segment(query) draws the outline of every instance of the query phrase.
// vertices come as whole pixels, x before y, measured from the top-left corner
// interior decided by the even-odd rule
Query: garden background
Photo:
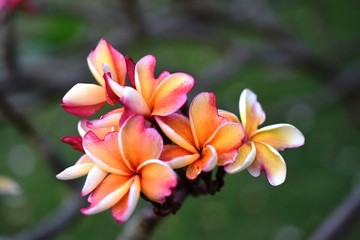
[[[117,224],[108,211],[94,216],[81,216],[79,209],[88,204],[80,197],[79,188],[84,180],[65,182],[56,179],[55,175],[75,162],[80,154],[59,141],[62,136],[77,134],[77,117],[66,114],[59,105],[64,94],[77,82],[96,83],[87,66],[86,57],[103,36],[124,55],[129,55],[136,61],[147,54],[153,54],[157,59],[156,71],[185,72],[195,77],[196,85],[189,98],[204,90],[216,92],[219,108],[238,112],[238,100],[243,88],[254,90],[267,115],[266,125],[282,122],[293,124],[304,133],[306,142],[302,148],[288,150],[282,153],[288,168],[286,183],[273,188],[263,175],[255,179],[246,172],[226,176],[224,188],[217,195],[188,198],[177,214],[166,217],[155,230],[152,239],[250,239],[360,239],[360,27],[360,2],[355,0],[321,0],[317,1],[283,0],[228,0],[224,1],[166,0],[147,1],[143,0],[93,0],[85,1],[55,0],[35,0],[24,3],[31,5],[12,13],[1,11],[0,40],[0,176],[10,178],[18,184],[19,192],[0,192],[0,239],[115,239],[120,235],[124,226]]]

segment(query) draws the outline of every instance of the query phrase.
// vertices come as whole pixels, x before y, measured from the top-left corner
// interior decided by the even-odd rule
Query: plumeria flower
[[[125,109],[125,115],[130,116],[134,114],[140,114],[146,117],[157,116],[166,116],[177,111],[187,100],[186,94],[190,91],[194,84],[194,80],[190,75],[183,73],[175,73],[171,74],[165,71],[156,78],[154,76],[154,71],[156,63],[155,57],[151,55],[147,55],[138,61],[135,67],[135,89],[131,87],[124,87],[112,80],[112,75],[107,73],[105,77],[114,92],[119,98],[120,103],[124,105]]]
[[[83,138],[87,132],[92,131],[98,138],[103,139],[110,132],[115,131],[119,131],[119,123],[121,116],[123,112],[123,108],[119,108],[112,111],[104,115],[98,120],[89,121],[84,119],[79,121],[78,129],[80,136],[68,136],[63,138],[62,141],[69,144],[73,146],[74,149],[84,152],[83,143]],[[78,178],[83,176],[87,176],[86,180],[81,192],[82,195],[86,195],[93,191],[107,175],[107,172],[100,168],[95,164],[92,161],[90,157],[85,154],[84,153],[74,165],[67,168],[63,171],[57,175],[57,178],[63,180],[68,180]]]
[[[63,97],[61,106],[69,113],[79,116],[89,116],[95,113],[107,103],[114,105],[117,100],[117,98],[112,91],[106,84],[103,77],[104,73],[104,68],[107,69],[107,73],[110,72],[112,80],[121,85],[125,85],[126,73],[126,61],[122,54],[112,47],[105,39],[101,39],[95,49],[88,56],[87,60],[90,70],[97,81],[100,85],[93,84],[79,83],[73,86]]]
[[[158,116],[156,119],[160,127],[169,139],[173,141],[176,145],[165,145],[161,158],[169,163],[169,165],[175,169],[187,166],[186,175],[188,179],[195,179],[202,171],[206,172],[210,171],[217,165],[222,166],[234,161],[237,154],[237,150],[241,144],[244,137],[244,132],[242,127],[239,123],[229,122],[227,118],[220,116],[216,104],[216,99],[214,94],[205,92],[197,95],[193,100],[190,106],[189,113],[189,119],[183,115],[176,113],[163,117]]]
[[[105,178],[101,178],[101,182],[91,193],[88,198],[90,205],[89,207],[82,209],[82,213],[89,215],[98,213],[107,209],[111,208],[113,217],[120,223],[124,222],[130,217],[136,206],[141,192],[150,200],[161,204],[165,202],[167,197],[172,194],[172,190],[177,184],[177,178],[176,174],[169,165],[159,159],[161,153],[163,148],[163,141],[159,133],[153,128],[148,127],[150,124],[140,115],[136,115],[129,118],[122,126],[119,132],[110,132],[102,139],[98,138],[94,132],[90,131],[85,134],[83,143],[86,154],[91,160],[95,164],[100,168],[108,173]]]
[[[247,169],[251,175],[256,177],[259,176],[262,171],[264,171],[270,184],[274,186],[278,185],[284,182],[286,177],[286,165],[283,158],[278,151],[283,150],[286,148],[293,148],[298,147],[304,144],[304,135],[296,128],[289,124],[276,124],[258,129],[258,126],[262,124],[265,120],[265,114],[255,94],[248,89],[245,89],[240,96],[239,104],[240,116],[246,135],[246,141],[238,150],[238,155],[235,161],[226,165],[224,170],[229,173],[235,173]]]

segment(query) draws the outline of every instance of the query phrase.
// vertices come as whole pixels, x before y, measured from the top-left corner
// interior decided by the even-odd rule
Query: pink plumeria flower
[[[120,108],[112,111],[104,115],[98,120],[89,121],[84,119],[79,121],[78,129],[80,136],[68,136],[62,139],[62,141],[71,145],[77,150],[84,151],[82,138],[84,137],[87,132],[92,131],[98,138],[103,139],[110,132],[115,131],[119,131],[119,122],[124,109]],[[87,154],[83,154],[79,159],[74,165],[67,168],[56,176],[59,179],[64,180],[68,180],[78,178],[83,176],[87,176],[86,180],[81,192],[82,195],[86,195],[93,191],[107,175],[108,173],[94,164]]]
[[[117,100],[117,98],[106,84],[103,77],[104,75],[104,68],[106,69],[107,73],[110,72],[112,80],[121,85],[125,85],[126,73],[126,61],[122,54],[112,47],[105,39],[101,39],[95,49],[88,56],[87,60],[90,70],[97,81],[100,85],[93,84],[79,83],[73,86],[63,97],[61,106],[69,113],[79,116],[89,116],[95,113],[107,103],[114,105]]]
[[[156,119],[160,127],[169,139],[173,141],[176,145],[165,145],[161,158],[166,161],[169,165],[175,169],[187,166],[186,175],[188,179],[195,179],[202,171],[206,172],[210,171],[217,165],[221,166],[234,161],[237,154],[237,150],[241,144],[244,137],[244,131],[240,123],[229,122],[227,118],[220,116],[216,104],[216,99],[214,94],[205,92],[197,95],[193,100],[190,106],[189,115],[189,119],[183,115],[176,113],[163,117],[157,115]]]
[[[135,67],[135,89],[131,87],[124,87],[112,80],[112,75],[108,73],[105,77],[114,92],[119,98],[120,103],[124,105],[127,117],[133,114],[140,114],[146,117],[159,116],[166,116],[177,111],[187,100],[187,93],[190,91],[194,84],[194,80],[190,75],[183,73],[175,73],[171,74],[165,71],[157,78],[154,77],[154,71],[156,63],[155,57],[151,55],[147,55],[138,61]]]
[[[130,217],[136,206],[141,192],[151,201],[159,203],[164,203],[167,197],[172,194],[172,190],[177,184],[177,178],[176,174],[169,165],[159,159],[161,153],[163,148],[163,142],[159,133],[154,128],[147,128],[150,124],[140,115],[134,115],[127,120],[121,127],[119,132],[111,132],[106,135],[103,140],[99,139],[94,132],[90,131],[85,134],[83,143],[86,154],[91,160],[95,164],[100,168],[108,173],[105,178],[101,178],[101,182],[91,193],[88,198],[91,205],[87,208],[82,209],[82,213],[89,215],[98,213],[107,209],[111,208],[113,217],[120,223],[124,222]]]
[[[258,129],[258,126],[262,124],[265,120],[265,114],[255,94],[248,89],[245,89],[240,96],[239,105],[240,117],[246,133],[246,141],[238,150],[238,155],[235,161],[224,166],[227,173],[235,173],[247,169],[250,174],[255,177],[259,176],[262,171],[264,171],[268,180],[271,185],[276,186],[282,184],[285,180],[287,171],[285,161],[279,153],[278,151],[287,148],[293,148],[298,147],[304,144],[304,135],[296,128],[289,124],[276,124]]]

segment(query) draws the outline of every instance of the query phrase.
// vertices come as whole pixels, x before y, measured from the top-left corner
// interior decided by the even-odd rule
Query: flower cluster
[[[61,106],[69,113],[82,117],[87,117],[93,115],[106,105],[114,106],[113,110],[95,120],[81,119],[78,125],[79,136],[67,136],[61,139],[83,153],[79,160],[73,165],[57,175],[58,179],[67,180],[81,177],[87,175],[82,191],[83,196],[88,195],[89,207],[82,209],[82,213],[91,215],[111,208],[113,217],[120,223],[125,222],[135,209],[140,196],[152,203],[159,214],[167,214],[177,210],[185,194],[197,195],[203,193],[213,194],[223,186],[223,178],[226,173],[235,173],[247,169],[251,175],[258,176],[264,171],[270,184],[275,186],[284,182],[286,175],[286,165],[278,151],[303,145],[304,137],[298,129],[288,124],[277,124],[257,129],[265,121],[265,114],[255,94],[246,88],[241,94],[239,104],[240,117],[228,111],[217,108],[215,94],[208,92],[199,93],[187,106],[187,94],[194,85],[194,78],[184,72],[170,73],[166,71],[155,77],[154,73],[156,62],[155,56],[149,55],[142,58],[136,63],[129,57],[125,57],[110,45],[106,40],[102,39],[87,58],[88,65],[98,84],[79,83],[69,90],[63,98]],[[216,177],[213,181],[211,173],[216,168]]]

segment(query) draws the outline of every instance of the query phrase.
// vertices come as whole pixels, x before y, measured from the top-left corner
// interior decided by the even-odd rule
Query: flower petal
[[[60,173],[56,175],[56,178],[62,180],[68,180],[78,178],[86,175],[94,165],[86,154],[82,155],[75,165],[69,167],[64,170]]]
[[[134,177],[123,176],[114,174],[110,174],[103,180],[93,192],[89,195],[88,200],[91,203],[89,207],[81,209],[81,212],[86,215],[90,215],[98,213],[103,211],[113,206],[121,200],[129,190],[134,181]]]
[[[147,55],[139,60],[136,65],[135,68],[135,83],[136,89],[143,97],[148,104],[149,104],[154,91],[159,83],[160,82],[156,80],[154,76],[154,72],[156,63],[156,58],[152,55]]]
[[[193,100],[190,106],[190,110],[189,114],[190,118],[190,123],[193,134],[197,148],[197,149],[201,149],[206,141],[210,138],[218,127],[223,123],[228,122],[226,118],[219,116],[216,105],[216,99],[215,94],[211,93],[204,92],[197,95]]]
[[[107,64],[111,68],[112,68],[115,74],[112,77],[115,81],[121,85],[125,85],[126,69],[126,63],[124,58],[122,54],[112,47],[105,39],[101,39],[95,49],[91,51],[87,59],[88,65],[93,75],[100,85],[104,86],[105,85],[103,77],[104,74],[102,65]]]
[[[82,137],[80,136],[65,136],[61,138],[61,142],[66,143],[70,145],[76,150],[81,152],[85,152],[84,151],[82,144]]]
[[[69,167],[60,173],[56,175],[56,178],[60,180],[69,180],[81,177],[86,175],[94,165],[93,163],[88,163],[84,164],[77,164]]]
[[[119,130],[119,125],[120,119],[124,111],[124,108],[120,108],[113,110],[102,116],[101,117],[101,118],[97,120],[87,121],[86,126],[90,129],[95,130],[93,129],[104,128],[111,129],[111,131],[115,131]]]
[[[228,121],[236,123],[240,123],[240,121],[238,117],[233,113],[225,110],[219,109],[218,112],[219,115],[228,119]]]
[[[176,111],[186,102],[187,98],[186,94],[190,91],[194,84],[194,79],[190,75],[183,73],[174,73],[165,78],[158,86],[154,92],[150,101],[150,105],[152,109],[152,115],[166,116]]]
[[[83,141],[84,149],[85,151],[95,164],[104,170],[108,172],[123,175],[130,175],[131,172],[125,163],[120,153],[118,141],[118,132],[111,132],[106,135],[103,140],[99,139],[92,131],[85,134]]]
[[[178,145],[187,150],[195,154],[197,151],[195,147],[195,144],[190,125],[190,120],[182,114],[174,113],[170,115],[163,117],[156,116],[155,119],[162,130],[169,139]]]
[[[118,84],[113,81],[109,80],[108,82],[110,86],[116,95],[119,96],[120,100],[119,100],[121,104],[135,112],[142,115],[149,116],[151,112],[150,111],[149,107],[140,93],[133,88],[131,87],[124,87]],[[107,79],[110,76],[106,75]]]
[[[203,149],[203,150],[201,154],[202,157],[199,159],[190,164],[187,168],[186,175],[188,179],[195,179],[202,171],[207,172],[211,171],[216,165],[217,163],[217,154],[215,148],[209,145]]]
[[[250,142],[251,143],[246,143],[241,146],[238,150],[238,154],[234,162],[226,165],[224,166],[225,171],[231,174],[239,172],[245,169],[250,166],[253,162],[255,158],[256,154],[256,149],[254,143]]]
[[[232,155],[225,154],[232,151],[233,151],[238,149],[242,143],[245,136],[244,131],[241,124],[231,122],[227,122],[218,127],[214,133],[211,137],[205,144],[205,145],[209,144],[215,148],[218,154],[218,165],[224,165],[227,163],[234,161],[235,156],[233,153],[233,159],[228,159]],[[220,158],[220,154],[224,154],[224,158]]]
[[[122,223],[126,222],[134,211],[138,202],[140,195],[140,180],[139,176],[134,177],[134,181],[131,186],[129,191],[116,205],[112,207],[112,215],[116,220],[118,223]]]
[[[201,154],[190,152],[187,150],[176,145],[172,145],[168,144],[170,145],[165,145],[161,154],[160,159],[164,161],[168,164],[174,169],[176,169],[184,167],[199,159],[200,155]]]
[[[293,126],[289,124],[274,124],[257,130],[251,138],[253,141],[266,143],[267,144],[278,150],[283,150],[286,148],[293,148],[298,147],[304,144],[304,137],[302,133],[298,129]]]
[[[160,203],[164,203],[166,201],[166,197],[170,196],[172,193],[172,188],[176,187],[177,183],[177,175],[168,164],[159,160],[149,160],[140,165],[138,169],[138,173],[140,174],[141,191],[152,201]]]
[[[135,64],[131,57],[127,56],[125,56],[126,66],[127,70],[127,74],[129,78],[130,82],[130,84],[133,88],[137,87],[135,85]]]
[[[265,113],[262,108],[260,104],[257,100],[257,97],[255,93],[248,89],[245,89],[241,94],[239,102],[239,109],[240,113],[241,121],[245,129],[247,136],[251,136],[253,132],[257,130],[258,126],[262,124],[265,120]]]
[[[103,180],[107,175],[108,173],[95,165],[89,170],[87,177],[81,192],[81,195],[84,196],[88,194],[94,190]]]
[[[145,161],[151,159],[158,159],[162,151],[163,145],[163,141],[161,135],[153,128],[148,128],[144,125],[147,123],[142,115],[136,115],[131,117],[125,122],[120,131],[119,139],[120,145],[120,150],[124,160],[128,162],[133,170],[137,169],[137,167]]]
[[[106,104],[105,90],[100,86],[92,84],[88,84],[78,83],[71,88],[65,95],[62,100],[61,108],[62,106],[66,112],[79,116],[88,116],[92,115],[98,111],[102,106]]]
[[[286,175],[286,165],[284,160],[280,154],[274,148],[269,145],[262,143],[255,143],[256,151],[256,155],[255,159],[251,165],[247,168],[250,174],[256,177],[260,175],[261,171],[264,171],[268,180],[271,185],[276,186],[281,184],[285,181]]]

